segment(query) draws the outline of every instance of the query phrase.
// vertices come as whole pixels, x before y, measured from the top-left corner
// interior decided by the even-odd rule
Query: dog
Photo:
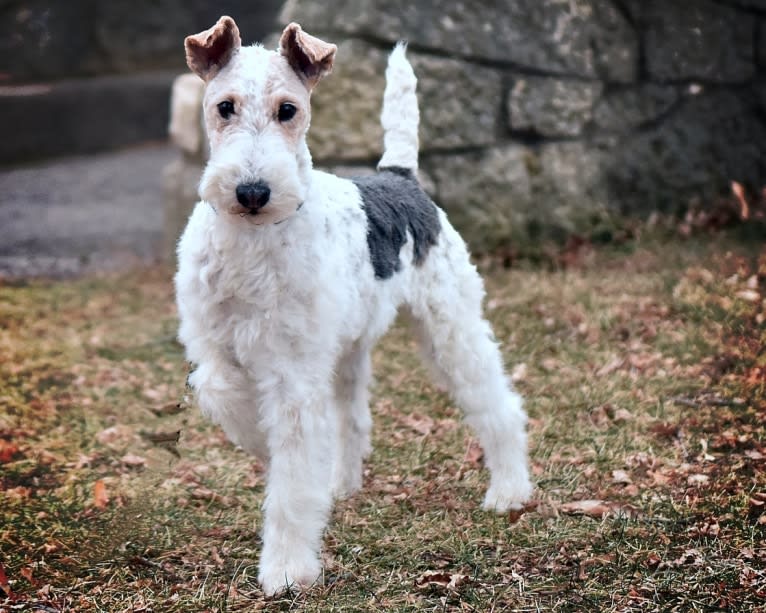
[[[491,479],[482,508],[501,513],[521,506],[532,496],[527,463],[526,414],[504,371],[500,351],[481,309],[485,290],[462,239],[418,184],[418,109],[415,76],[402,42],[389,55],[383,104],[384,152],[375,175],[349,180],[313,169],[306,141],[312,91],[333,66],[337,47],[310,35],[293,22],[284,29],[276,52],[257,45],[242,47],[236,22],[225,15],[210,29],[184,39],[188,67],[205,81],[204,115],[211,156],[200,181],[198,202],[178,245],[178,269],[175,280],[181,342],[194,369],[189,378],[201,411],[222,427],[232,442],[267,463],[263,536],[258,579],[266,595],[311,586],[321,574],[320,547],[334,498],[349,496],[362,486],[362,462],[371,450],[368,388],[371,377],[370,350],[403,308],[410,312],[425,360],[438,382],[450,391],[480,440]]]

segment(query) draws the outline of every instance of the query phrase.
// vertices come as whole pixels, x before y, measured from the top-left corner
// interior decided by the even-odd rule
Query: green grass
[[[487,312],[530,415],[530,456],[537,492],[525,513],[496,516],[478,510],[487,480],[477,445],[451,400],[429,383],[405,324],[398,324],[375,351],[374,451],[366,467],[364,490],[350,500],[337,503],[325,540],[325,584],[305,593],[264,600],[256,582],[263,487],[262,466],[233,447],[183,399],[187,368],[175,338],[176,319],[169,273],[159,270],[78,280],[0,286],[0,570],[0,611],[289,611],[578,611],[755,610],[766,599],[766,354],[766,260],[760,245],[716,235],[713,240],[690,240],[680,244],[636,243],[629,248],[583,251],[566,271],[523,265],[508,271],[490,260],[480,263],[488,286]],[[586,500],[600,501],[595,510],[578,514]],[[154,441],[177,432],[179,444]]]

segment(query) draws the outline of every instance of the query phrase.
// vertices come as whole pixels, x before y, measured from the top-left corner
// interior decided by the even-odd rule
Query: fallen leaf
[[[5,490],[4,494],[6,498],[18,501],[25,500],[31,496],[32,492],[31,488],[23,486],[16,486],[18,487],[9,488]]]
[[[680,434],[680,427],[676,424],[662,422],[654,425],[649,428],[650,432],[660,437],[669,438],[679,438]]]
[[[608,516],[619,516],[634,517],[637,511],[628,505],[621,505],[617,503],[600,500],[581,500],[562,504],[560,507],[561,512],[571,515],[583,515],[598,519],[602,519]]]
[[[688,476],[687,481],[688,485],[692,486],[697,485],[703,485],[708,483],[710,479],[709,475],[699,474],[693,474]]]
[[[684,552],[675,560],[670,563],[674,566],[692,565],[697,566],[702,565],[704,559],[699,550],[695,549],[689,549]]]
[[[181,401],[183,402],[170,402],[157,407],[150,407],[150,409],[157,417],[169,416],[178,414],[188,409],[190,405],[188,403]]]
[[[652,552],[647,556],[646,563],[648,567],[653,569],[657,568],[661,564],[662,560],[656,553]]]
[[[739,205],[740,209],[739,211],[740,219],[744,221],[748,219],[750,215],[750,211],[744,188],[741,183],[732,180],[731,185],[731,189]]]
[[[621,408],[616,410],[613,417],[613,421],[617,424],[624,423],[629,421],[633,419],[633,415],[630,411]]]
[[[140,456],[133,454],[129,453],[121,458],[121,463],[129,467],[142,467],[146,465],[146,459]]]
[[[468,576],[460,573],[451,573],[444,571],[430,571],[426,571],[415,580],[415,585],[421,587],[438,586],[454,590],[468,582]]]
[[[629,484],[633,482],[626,470],[617,469],[612,471],[612,482],[619,484]]]
[[[484,455],[484,451],[478,441],[471,439],[468,443],[464,458],[464,463],[471,464],[476,467],[481,466]]]
[[[750,289],[746,289],[736,292],[735,295],[736,297],[747,302],[756,302],[760,301],[761,296],[758,292]]]
[[[11,461],[13,457],[19,452],[19,448],[14,442],[7,441],[0,439],[0,463],[7,463]]]
[[[596,376],[601,377],[610,374],[616,371],[622,367],[624,363],[625,359],[618,356],[614,357],[597,371],[596,372]]]
[[[96,435],[96,440],[103,445],[111,445],[117,443],[125,443],[133,437],[133,430],[127,426],[121,425],[115,425],[103,430]]]
[[[697,529],[698,534],[705,536],[717,537],[720,532],[720,525],[715,521],[705,523]]]
[[[216,501],[220,501],[224,498],[221,495],[207,488],[199,486],[201,487],[194,488],[191,492],[192,498],[200,500]]]
[[[435,423],[434,419],[428,416],[415,413],[410,414],[403,414],[398,419],[400,423],[408,427],[418,433],[425,436],[431,433],[434,427]]]
[[[511,380],[515,383],[523,381],[527,378],[528,370],[528,366],[524,363],[518,363],[513,369],[510,376]]]
[[[35,581],[33,577],[33,571],[31,567],[26,566],[21,568],[19,574],[26,579],[29,583],[34,585]]]
[[[218,567],[223,567],[225,563],[218,550],[214,545],[211,550],[211,557]]]
[[[141,436],[154,443],[178,443],[180,438],[181,430],[164,432],[162,431],[154,432],[142,432]]]
[[[0,589],[5,593],[8,598],[13,598],[12,590],[10,588],[7,576],[2,562],[0,562]]]
[[[101,509],[105,509],[109,501],[109,497],[107,492],[106,487],[103,481],[99,479],[95,482],[94,487],[94,504],[96,508]]]

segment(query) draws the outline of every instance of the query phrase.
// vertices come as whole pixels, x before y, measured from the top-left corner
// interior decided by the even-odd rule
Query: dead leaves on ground
[[[766,552],[741,540],[745,534],[763,535],[766,528],[763,323],[766,318],[766,254],[758,262],[734,256],[696,263],[675,284],[675,291],[637,274],[644,286],[619,288],[622,280],[583,275],[572,295],[557,287],[514,315],[528,288],[552,283],[539,273],[530,274],[525,287],[501,277],[487,307],[499,325],[509,321],[504,338],[519,351],[512,377],[530,399],[533,472],[539,484],[536,501],[522,511],[496,518],[477,512],[485,482],[482,450],[475,440],[463,434],[459,412],[391,357],[406,346],[405,334],[384,347],[384,362],[390,373],[373,413],[384,424],[384,452],[369,468],[363,495],[341,505],[335,528],[362,540],[364,554],[346,555],[334,532],[328,545],[343,572],[359,564],[368,580],[380,585],[379,602],[398,599],[402,590],[419,605],[461,606],[468,595],[512,592],[523,605],[531,592],[570,595],[573,588],[603,604],[598,595],[619,584],[625,608],[652,601],[665,579],[705,573],[705,567],[734,569],[721,590],[762,591]],[[232,579],[233,591],[224,584],[238,572],[233,564],[253,564],[263,477],[211,427],[189,427],[181,395],[186,366],[157,357],[151,343],[111,348],[108,327],[92,309],[99,301],[104,312],[120,312],[108,299],[82,300],[96,329],[83,328],[85,353],[72,353],[74,365],[62,366],[47,356],[5,367],[14,403],[33,396],[35,422],[23,433],[16,424],[0,423],[0,461],[5,501],[32,515],[23,540],[5,540],[13,559],[8,578],[0,575],[0,591],[36,595],[73,550],[66,538],[41,538],[35,531],[54,511],[39,508],[42,494],[74,499],[71,522],[91,526],[114,515],[150,515],[147,533],[131,532],[133,542],[189,538],[161,519],[193,517],[195,521],[231,523],[193,534],[193,540],[212,538],[216,544],[191,548],[174,542],[162,556],[141,551],[126,553],[131,580],[121,586],[149,602],[168,578],[175,581],[167,597],[198,603],[200,591],[220,588],[220,593],[262,604],[255,584]],[[73,434],[43,428],[58,417],[87,414],[89,439],[74,451],[48,444]],[[100,599],[109,582],[126,582],[116,562],[109,575],[104,565],[77,586],[83,598]],[[695,325],[712,354],[693,360],[674,348]],[[406,558],[416,549],[450,541],[450,562]],[[160,452],[163,472],[155,472],[157,445],[178,445],[182,426],[183,459]],[[380,556],[403,580],[389,586],[376,546],[396,548],[395,557]],[[633,272],[661,268],[663,258],[653,253],[648,263],[630,264]],[[340,580],[322,596],[357,589],[353,578]],[[132,483],[152,484],[151,501],[130,490]],[[77,346],[76,324],[55,342]],[[582,399],[547,409],[546,398]],[[84,572],[84,558],[57,572]],[[574,422],[588,437],[567,431]],[[187,451],[206,455],[204,460],[188,458]],[[46,338],[46,352],[56,345]]]
[[[424,572],[415,579],[414,584],[417,588],[424,589],[428,589],[437,588],[455,591],[470,581],[468,574],[450,572],[439,570],[430,570]]]

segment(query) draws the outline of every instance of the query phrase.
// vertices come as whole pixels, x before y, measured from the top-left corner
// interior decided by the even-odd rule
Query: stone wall
[[[732,178],[756,189],[766,181],[766,0],[488,0],[484,2],[387,0],[289,0],[281,13],[281,22],[298,21],[310,32],[340,45],[335,70],[315,92],[310,145],[316,165],[351,167],[373,166],[381,152],[380,105],[386,56],[395,40],[408,39],[410,58],[418,76],[421,113],[421,160],[424,182],[476,250],[510,244],[523,251],[574,234],[593,239],[607,239],[628,217],[648,215],[652,211],[679,212],[694,202],[705,204],[728,190]]]
[[[0,5],[0,83],[35,82],[77,77],[163,69],[184,69],[183,37],[208,27],[222,14],[235,14],[250,42],[272,30],[281,0],[184,0],[1,0]]]
[[[250,43],[273,30],[281,0],[146,0],[0,0],[0,134],[0,165],[21,163],[56,156],[89,153],[165,138],[168,121],[168,100],[173,78],[185,68],[183,37],[209,27],[223,11],[236,14]]]

